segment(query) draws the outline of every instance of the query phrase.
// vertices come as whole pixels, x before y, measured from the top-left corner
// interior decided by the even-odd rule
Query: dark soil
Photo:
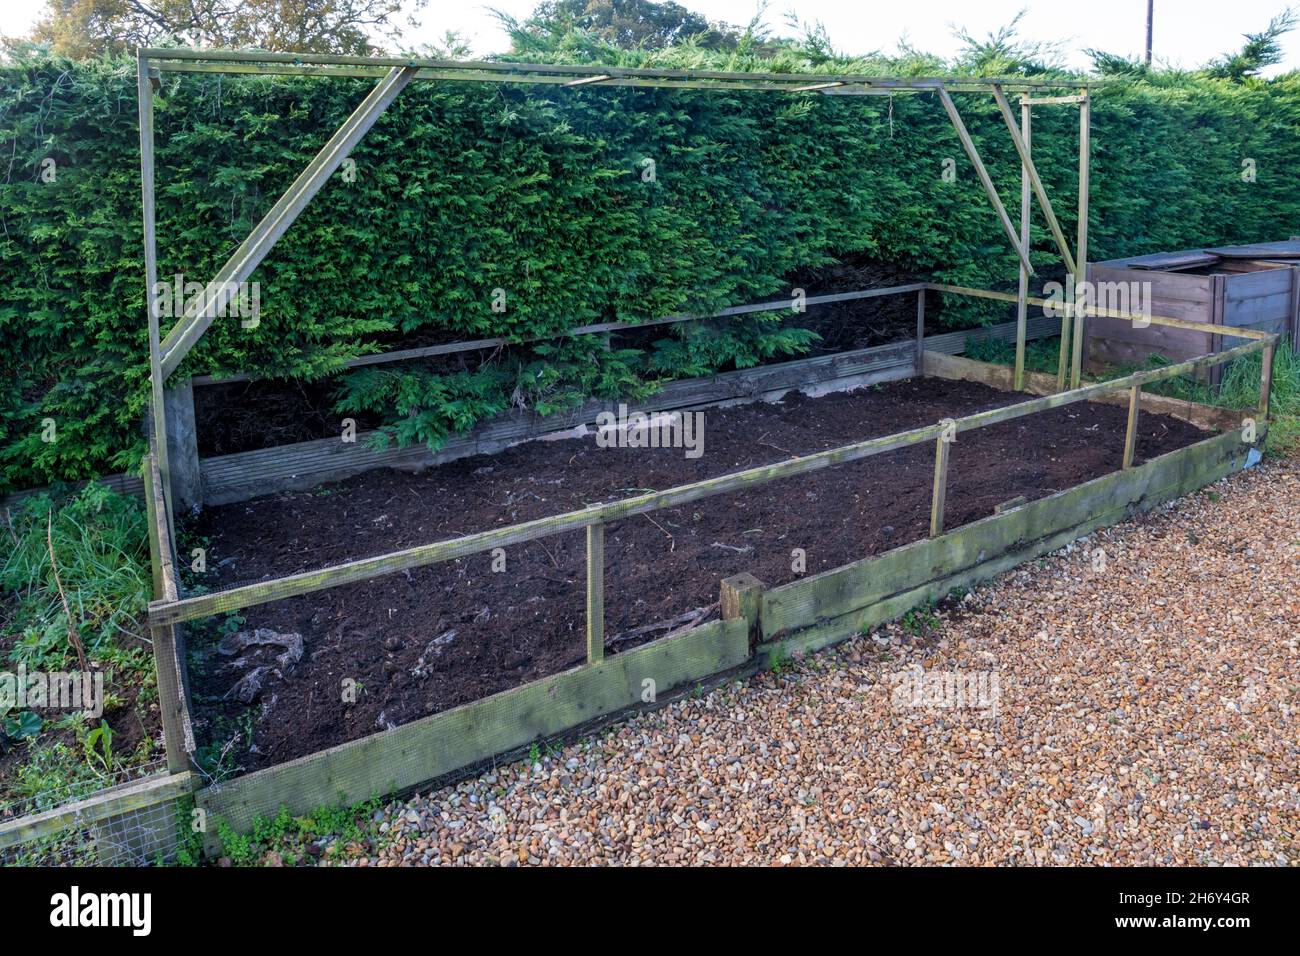
[[[192,632],[193,685],[203,738],[216,749],[239,733],[236,763],[250,769],[273,764],[455,706],[574,666],[584,659],[585,536],[572,532],[508,549],[506,573],[494,573],[489,553],[250,609],[242,626],[302,634],[305,654],[290,674],[269,680],[250,711],[226,694],[247,670],[212,652],[216,631]],[[417,474],[378,470],[314,492],[275,495],[203,512],[197,531],[209,539],[210,588],[236,585],[555,514],[649,490],[666,488],[1022,400],[1020,396],[969,383],[922,378],[814,399],[793,395],[781,403],[706,410],[705,454],[688,460],[681,449],[599,449],[592,438],[531,443],[491,456],[468,458]],[[928,444],[611,524],[606,535],[606,629],[613,636],[714,604],[722,578],[747,570],[771,586],[793,581],[791,549],[805,549],[809,575],[917,540],[928,532],[934,449]],[[951,452],[947,521],[949,529],[983,517],[1014,496],[1037,498],[1113,471],[1120,462],[1126,416],[1124,408],[1083,403],[961,435]],[[1193,425],[1146,413],[1140,418],[1139,458],[1170,451],[1204,437]],[[348,677],[365,687],[358,703],[344,704],[340,688]],[[248,663],[270,663],[284,648],[272,645]],[[663,632],[613,644],[614,654]],[[256,751],[244,753],[251,732]]]

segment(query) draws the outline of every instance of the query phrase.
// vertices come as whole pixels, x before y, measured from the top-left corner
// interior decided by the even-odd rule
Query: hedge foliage
[[[403,342],[546,335],[587,323],[700,312],[788,293],[791,271],[861,254],[946,281],[1001,286],[1016,275],[1015,259],[939,104],[931,94],[866,97],[419,82],[408,88],[355,151],[355,182],[336,174],[259,269],[261,324],[253,330],[221,318],[183,365],[182,374],[235,372],[313,378],[337,375],[346,358]],[[134,63],[38,61],[0,69],[0,332],[0,490],[132,468],[140,453],[147,364]],[[1300,129],[1300,78],[1242,85],[1181,76],[1105,88],[1094,104],[1091,259],[1235,241],[1277,239],[1300,231],[1300,191],[1294,188]],[[168,74],[156,100],[159,275],[209,278],[367,90],[368,81]],[[443,376],[417,370],[353,373],[340,383],[340,407],[387,414],[400,441],[432,441],[512,402],[552,409],[587,395],[634,391],[659,378],[745,364],[805,348],[812,338],[753,317],[711,327],[678,328],[644,353],[571,343]],[[1068,234],[1073,234],[1077,111],[1052,106],[1035,111],[1034,152]],[[1013,216],[1018,203],[1019,165],[990,97],[956,95]],[[1036,228],[1037,259],[1053,263],[1049,236]],[[957,182],[941,177],[947,157],[956,159]],[[505,312],[492,310],[497,289],[505,290]],[[1241,176],[1246,159],[1254,160],[1255,182]]]

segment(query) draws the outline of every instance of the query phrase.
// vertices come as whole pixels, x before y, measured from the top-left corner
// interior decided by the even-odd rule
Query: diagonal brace
[[[999,217],[1011,246],[1016,253],[1021,263],[1029,274],[1035,274],[1035,270],[1020,245],[1016,231],[998,194],[989,174],[980,157],[977,149],[946,88],[940,84],[937,92],[946,111],[970,160],[974,166],[989,199]]]
[[[993,95],[998,105],[1042,211],[1068,271],[1071,275],[1076,271],[1074,259],[1032,159],[1029,148],[1018,129],[1008,102],[1000,86],[996,84],[991,87]]]
[[[408,66],[392,68],[335,133],[234,253],[163,341],[161,367],[163,377],[170,375],[199,340],[236,292],[236,286],[248,278],[350,152],[418,71]]]

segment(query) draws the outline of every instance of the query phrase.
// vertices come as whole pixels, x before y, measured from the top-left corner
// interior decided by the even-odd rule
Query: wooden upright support
[[[1079,288],[1087,279],[1087,273],[1090,177],[1090,96],[1085,89],[1080,103],[1079,138],[1079,179],[1077,244],[1074,271],[1077,301]],[[1074,322],[1070,377],[1071,387],[1076,389],[1080,385],[1082,368],[1085,312],[1076,308]]]
[[[720,608],[721,616],[724,621],[743,619],[747,621],[751,638],[756,638],[758,634],[764,584],[752,574],[745,572],[722,580],[720,584]]]
[[[604,658],[604,524],[594,523],[587,526],[586,532],[587,550],[586,629],[587,639],[587,664],[597,664]]]
[[[1140,411],[1141,393],[1141,384],[1133,384],[1130,389],[1128,413],[1125,443],[1122,462],[1122,468],[1126,470],[1133,466],[1135,452],[1137,432],[1137,425]]]
[[[1029,274],[1022,263],[1019,270],[1019,282],[1018,286],[1014,375],[1013,384],[1016,391],[1023,391],[1026,346]],[[1027,259],[1030,246],[1030,193],[1029,166],[1025,161],[1022,165],[1020,236],[1021,245]],[[1026,158],[1032,155],[1031,106],[1027,98],[1021,98],[1021,134]]]
[[[944,529],[944,516],[946,501],[949,452],[951,441],[941,435],[936,441],[936,450],[932,497],[932,506],[930,536],[936,537],[942,534]]]
[[[164,403],[167,427],[167,455],[170,466],[170,484],[173,506],[184,514],[202,505],[202,486],[198,451],[194,397],[192,381],[187,377],[177,385],[164,391]]]

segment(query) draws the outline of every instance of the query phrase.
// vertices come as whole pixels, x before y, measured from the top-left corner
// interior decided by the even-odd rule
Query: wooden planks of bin
[[[1089,274],[1103,306],[1106,300],[1106,283],[1144,283],[1127,287],[1148,294],[1151,314],[1223,326],[1277,333],[1298,340],[1300,318],[1300,242],[1283,242],[1149,255],[1090,264]],[[1128,320],[1094,316],[1085,322],[1084,353],[1089,371],[1143,366],[1154,353],[1174,362],[1232,347],[1242,340],[1213,333],[1151,325],[1141,329]],[[1211,383],[1218,383],[1224,366],[1218,365],[1204,373]]]

